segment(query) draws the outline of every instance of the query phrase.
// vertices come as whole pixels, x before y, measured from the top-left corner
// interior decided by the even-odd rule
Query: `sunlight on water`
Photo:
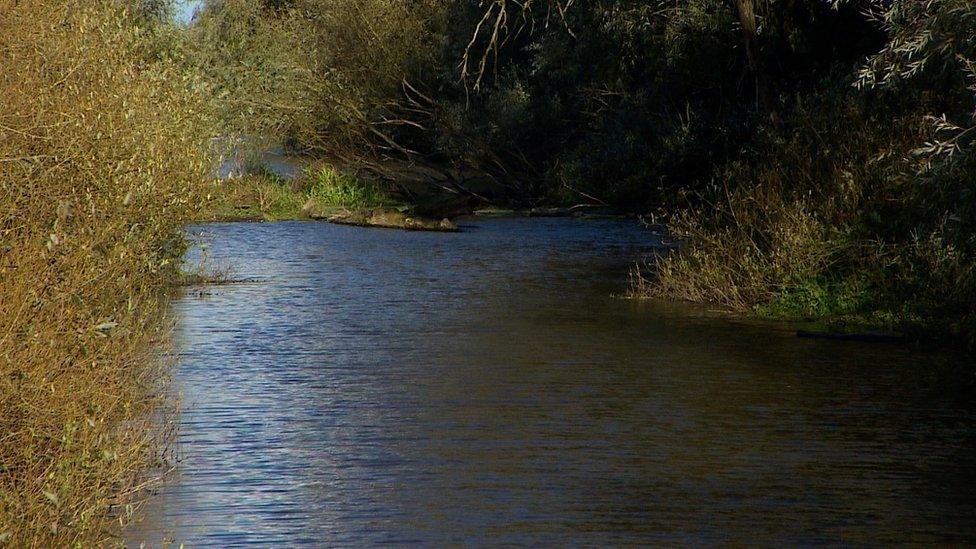
[[[771,545],[976,542],[976,459],[972,399],[955,393],[941,375],[954,361],[900,347],[797,339],[787,325],[731,320],[706,310],[612,298],[625,288],[629,266],[652,252],[655,238],[632,222],[561,219],[499,219],[462,222],[462,234],[437,234],[363,229],[310,222],[202,225],[213,261],[234,265],[245,284],[190,290],[174,304],[181,364],[174,383],[185,399],[179,442],[180,468],[127,534],[131,545],[169,538],[195,546],[373,545],[379,543],[445,545],[561,545],[709,544],[761,540]]]

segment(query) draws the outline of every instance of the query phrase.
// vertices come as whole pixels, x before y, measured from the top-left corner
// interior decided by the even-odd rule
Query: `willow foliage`
[[[110,541],[118,523],[125,521],[138,497],[138,487],[149,478],[168,440],[162,418],[172,403],[165,397],[165,367],[158,354],[165,326],[162,298],[181,254],[180,231],[198,201],[197,190],[211,168],[206,153],[210,130],[207,104],[199,98],[199,82],[180,65],[164,29],[155,29],[125,4],[112,0],[0,0],[0,197],[0,540],[16,546],[90,546]]]

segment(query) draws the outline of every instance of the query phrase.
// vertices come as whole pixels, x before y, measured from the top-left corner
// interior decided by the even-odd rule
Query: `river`
[[[189,289],[173,304],[180,361],[173,385],[183,396],[177,470],[126,533],[129,546],[169,539],[192,546],[318,546],[391,544],[458,545],[565,545],[704,544],[757,541],[771,545],[819,544],[976,543],[976,410],[952,373],[960,359],[890,345],[797,339],[790,325],[733,319],[703,308],[621,299],[631,264],[652,254],[657,239],[631,221],[504,218],[468,220],[456,234],[389,231],[307,222],[212,224],[191,228],[204,236],[190,256],[229,265],[248,283]]]

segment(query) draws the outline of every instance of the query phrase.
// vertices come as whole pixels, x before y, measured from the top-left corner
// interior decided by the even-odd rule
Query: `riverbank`
[[[324,220],[334,223],[370,227],[411,230],[456,231],[457,227],[448,218],[432,219],[409,214],[411,207],[392,198],[374,185],[324,166],[317,169],[305,171],[295,179],[287,180],[268,172],[214,181],[197,221],[203,222],[313,220]]]
[[[197,222],[222,221],[271,221],[309,219],[325,219],[344,210],[387,206],[391,207],[402,206],[375,186],[327,166],[306,169],[295,179],[286,179],[266,170],[237,177],[213,180],[208,187],[203,205],[197,214]]]
[[[939,273],[917,272],[894,282],[886,282],[894,274],[891,256],[904,250],[875,255],[867,252],[841,267],[850,249],[829,251],[823,258],[835,271],[789,271],[774,258],[740,240],[743,233],[733,225],[717,233],[697,228],[693,237],[686,232],[682,245],[661,254],[651,262],[636,266],[631,277],[630,296],[640,299],[665,299],[717,305],[735,315],[783,322],[802,323],[811,333],[829,337],[868,341],[907,342],[918,347],[969,350],[976,348],[976,318],[971,310],[958,307],[958,303],[938,296],[941,292],[954,290],[951,286],[919,288],[916,292],[897,292],[907,284],[917,285]],[[837,245],[836,241],[787,247],[771,253],[776,257],[803,262],[796,256],[813,246],[822,250]],[[938,249],[920,253],[938,254]]]
[[[204,203],[197,216],[198,222],[267,221],[327,219],[339,216],[349,217],[373,209],[394,210],[433,222],[467,216],[482,217],[574,217],[590,219],[615,219],[633,217],[612,206],[592,203],[522,207],[495,204],[491,201],[438,190],[428,182],[413,185],[423,189],[423,193],[403,195],[378,183],[366,181],[326,164],[320,164],[316,167],[302,169],[293,179],[280,176],[263,165],[250,174],[214,180],[209,185]],[[399,185],[410,185],[400,180]]]

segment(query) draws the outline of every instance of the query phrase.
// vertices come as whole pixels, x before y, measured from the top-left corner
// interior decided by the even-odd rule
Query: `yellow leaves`
[[[103,502],[118,500],[150,457],[153,424],[141,423],[163,400],[144,385],[161,366],[152,356],[149,342],[158,337],[158,291],[166,281],[146,266],[159,264],[157,251],[183,224],[189,209],[169,204],[191,181],[194,193],[203,191],[210,131],[206,105],[176,79],[162,80],[170,61],[142,57],[148,49],[134,39],[127,22],[105,1],[19,0],[11,10],[0,9],[0,157],[30,158],[20,162],[0,162],[0,217],[11,219],[0,238],[0,405],[4,435],[0,443],[4,500],[9,493],[14,507],[0,505],[0,541],[40,546],[100,546],[107,519]],[[69,423],[79,428],[65,440],[63,427]],[[141,227],[129,236],[129,229],[138,222]]]

